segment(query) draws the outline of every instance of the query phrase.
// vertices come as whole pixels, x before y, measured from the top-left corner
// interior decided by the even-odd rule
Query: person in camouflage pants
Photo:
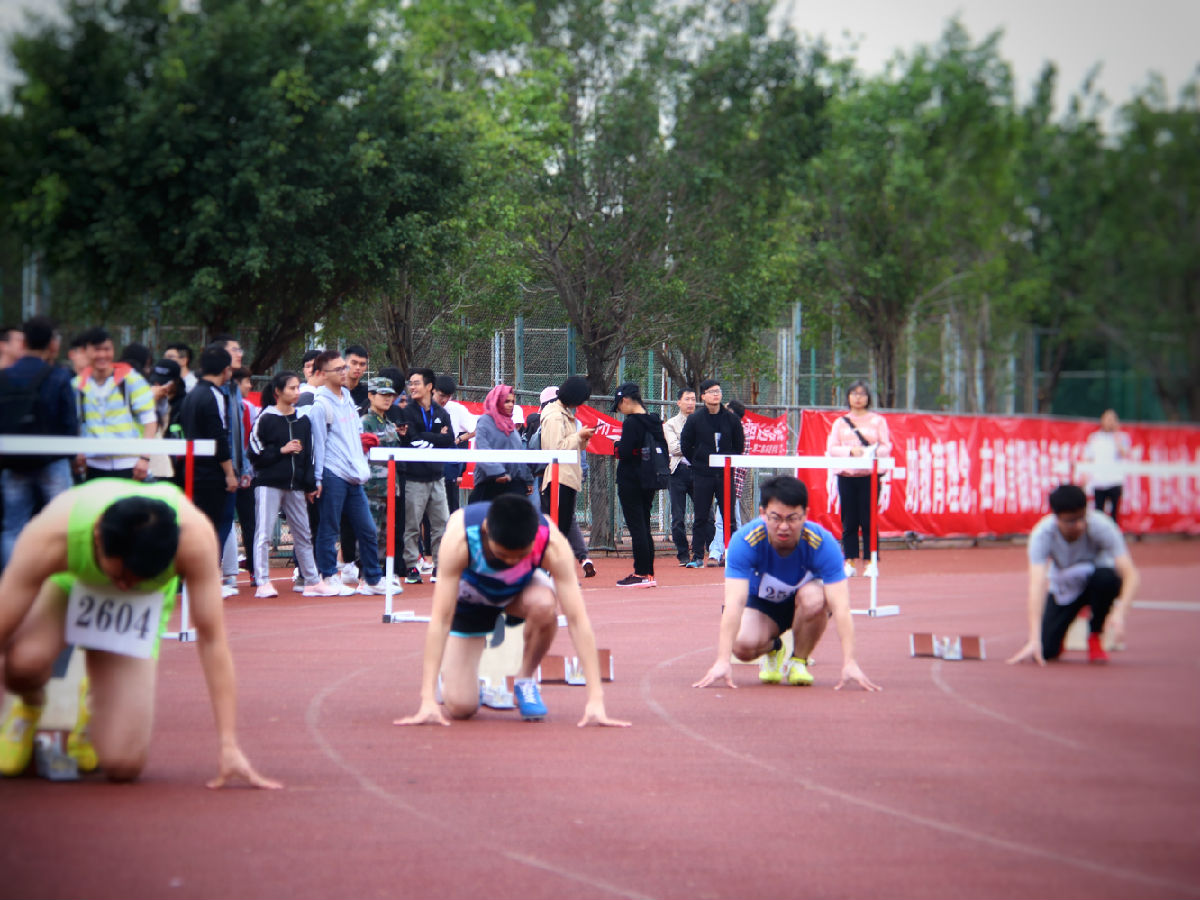
[[[365,445],[367,435],[373,435],[379,447],[400,447],[407,428],[405,424],[397,425],[386,417],[387,411],[393,403],[397,390],[392,380],[383,376],[369,379],[368,386],[369,411],[361,418]],[[369,463],[370,479],[365,486],[368,505],[378,533],[380,564],[385,564],[386,554],[388,521],[387,498],[388,468],[386,461],[378,462],[373,461]],[[397,479],[395,495],[399,499],[399,483]],[[397,543],[403,538],[399,534]]]

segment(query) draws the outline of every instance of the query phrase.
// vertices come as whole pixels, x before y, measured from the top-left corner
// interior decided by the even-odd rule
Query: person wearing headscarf
[[[483,403],[483,413],[475,423],[475,449],[492,450],[523,450],[524,445],[513,418],[515,395],[511,386],[499,384],[489,392]],[[534,479],[525,463],[500,463],[478,462],[475,469],[475,485],[468,498],[471,503],[490,500],[507,492],[524,496],[531,493]]]

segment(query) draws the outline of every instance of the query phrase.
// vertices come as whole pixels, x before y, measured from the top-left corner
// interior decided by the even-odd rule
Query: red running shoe
[[[1108,656],[1102,645],[1102,635],[1095,633],[1089,633],[1088,640],[1088,661],[1091,663],[1106,663],[1108,660]]]

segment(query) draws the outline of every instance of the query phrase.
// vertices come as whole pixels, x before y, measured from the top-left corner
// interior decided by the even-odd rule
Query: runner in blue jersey
[[[587,700],[580,726],[591,724],[625,726],[630,723],[609,718],[605,710],[599,660],[594,635],[575,575],[575,557],[563,535],[521,495],[503,495],[487,503],[472,504],[455,512],[449,519],[437,562],[439,577],[434,591],[431,618],[426,638],[420,708],[414,715],[398,720],[394,724],[450,724],[434,696],[437,677],[442,672],[442,703],[452,719],[466,719],[475,714],[479,705],[478,669],[487,636],[502,613],[525,621],[523,658],[514,683],[515,698],[523,719],[540,721],[547,713],[533,676],[555,637],[558,625],[557,606],[560,602],[586,678]]]
[[[881,690],[862,671],[855,660],[854,632],[842,551],[836,539],[820,525],[806,522],[808,494],[804,483],[787,475],[766,480],[761,487],[760,516],[737,531],[731,538],[726,557],[724,607],[721,619],[716,661],[695,687],[704,687],[720,680],[732,688],[731,654],[746,662],[764,656],[758,678],[765,683],[813,684],[813,677],[808,670],[810,654],[824,632],[828,619],[833,618],[843,650],[842,673],[835,690],[852,680],[869,691]],[[780,635],[791,628],[795,645],[790,661]]]

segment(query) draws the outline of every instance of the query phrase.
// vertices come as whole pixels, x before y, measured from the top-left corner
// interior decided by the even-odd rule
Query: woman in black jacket
[[[320,579],[315,563],[306,502],[312,503],[317,495],[310,419],[295,412],[295,403],[299,396],[299,376],[284,370],[273,377],[270,388],[276,403],[263,409],[252,430],[249,443],[249,456],[256,470],[252,484],[258,513],[254,540],[253,567],[257,598],[275,597],[279,594],[270,581],[268,560],[270,533],[281,508],[287,520],[297,562],[305,587],[295,586],[298,592],[318,583]]]
[[[618,497],[630,535],[634,557],[634,573],[616,582],[620,587],[655,587],[653,539],[651,525],[651,510],[657,486],[646,483],[643,473],[643,455],[648,434],[665,449],[666,443],[661,420],[658,415],[645,410],[638,385],[626,382],[619,387],[614,398],[613,411],[624,415],[621,437],[616,445],[617,466],[616,475]]]

